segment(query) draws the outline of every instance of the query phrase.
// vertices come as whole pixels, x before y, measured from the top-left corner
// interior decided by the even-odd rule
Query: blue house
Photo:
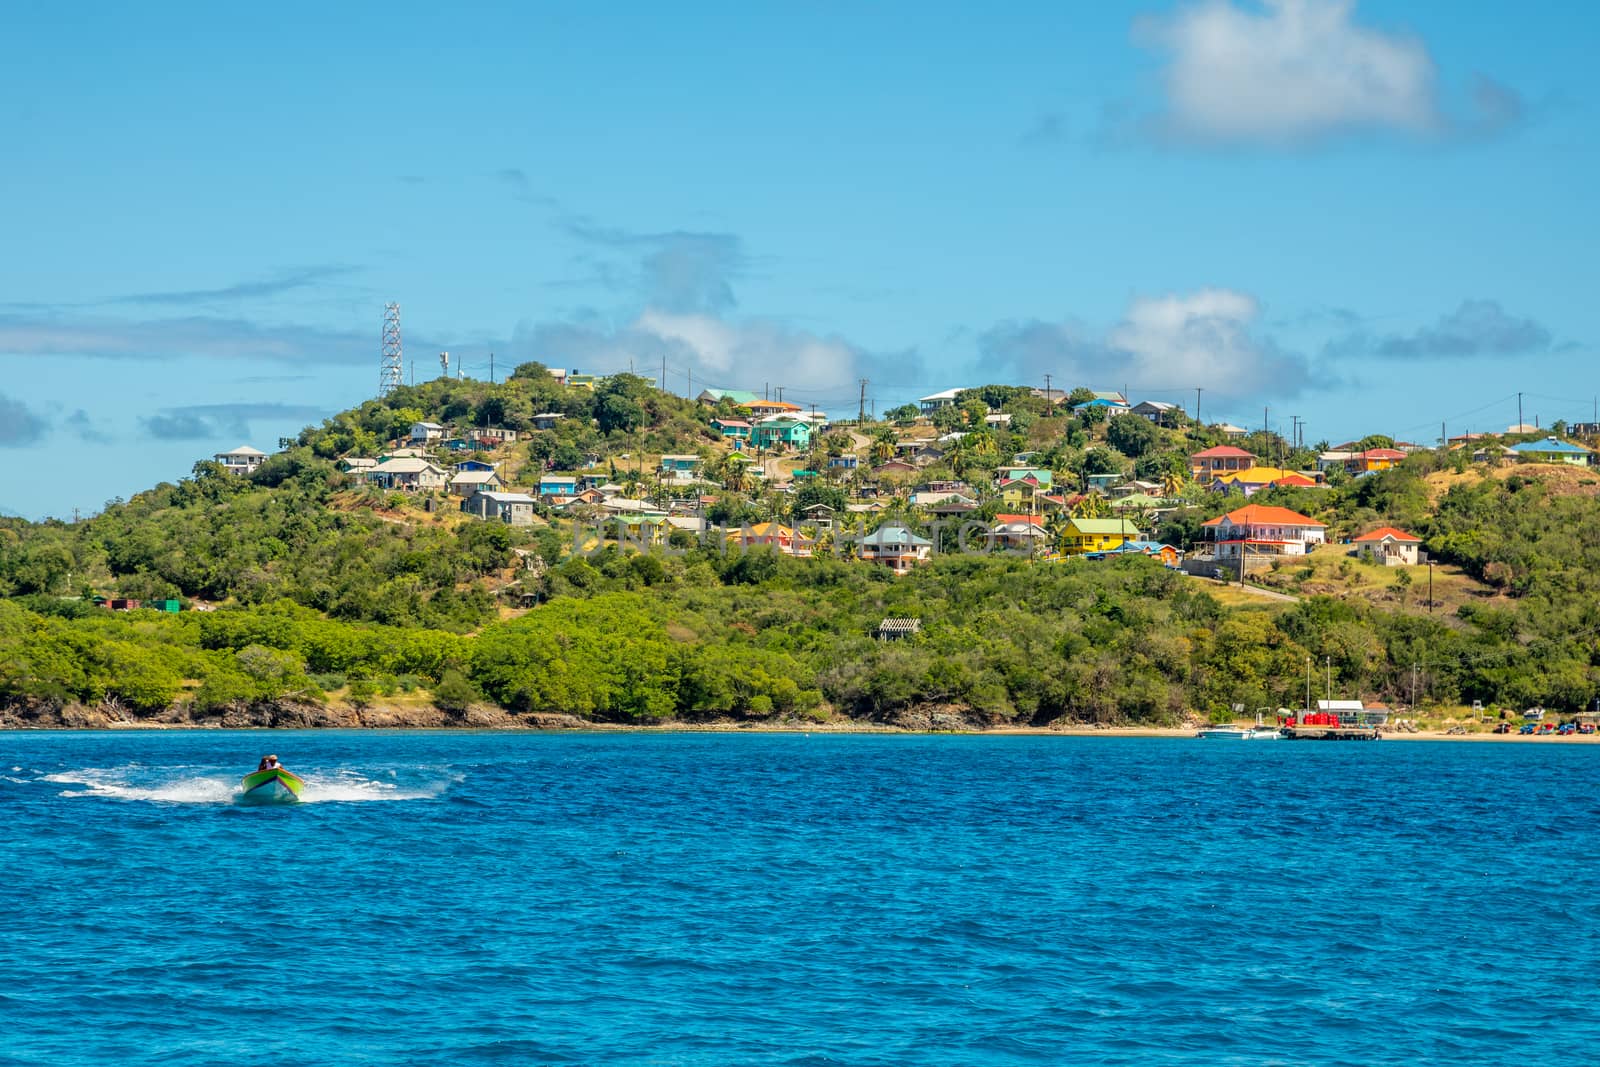
[[[576,495],[577,489],[577,477],[570,475],[552,475],[548,474],[541,477],[538,488],[539,494],[543,496],[567,496]]]
[[[841,470],[857,470],[859,465],[859,458],[853,453],[829,458],[827,465],[830,469]]]
[[[1511,447],[1511,451],[1523,462],[1552,463],[1585,466],[1590,465],[1592,452],[1584,447],[1551,436],[1539,441],[1522,442]]]
[[[480,460],[465,460],[454,464],[454,468],[457,472],[470,471],[491,471],[495,470],[494,465]]]

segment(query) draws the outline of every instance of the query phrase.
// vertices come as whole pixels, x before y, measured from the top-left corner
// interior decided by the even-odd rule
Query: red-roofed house
[[[1236,558],[1242,555],[1305,555],[1309,546],[1325,542],[1326,524],[1283,507],[1260,505],[1247,505],[1205,523],[1204,527],[1215,544],[1217,558]]]
[[[1191,472],[1196,481],[1205,483],[1223,474],[1250,469],[1256,465],[1256,458],[1252,453],[1234,446],[1223,445],[1210,448],[1190,455]]]
[[[1420,537],[1395,528],[1386,526],[1379,528],[1354,539],[1352,543],[1357,549],[1358,554],[1373,562],[1385,565],[1416,565],[1419,561]]]

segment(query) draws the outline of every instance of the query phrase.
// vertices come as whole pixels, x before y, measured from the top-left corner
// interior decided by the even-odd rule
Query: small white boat
[[[1242,740],[1247,739],[1253,731],[1233,725],[1219,725],[1202,728],[1197,732],[1196,737],[1201,738]]]

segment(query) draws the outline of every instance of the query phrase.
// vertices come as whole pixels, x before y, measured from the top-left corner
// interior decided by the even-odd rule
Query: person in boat
[[[276,755],[264,755],[258,766],[258,771],[274,769],[279,769],[281,765]]]

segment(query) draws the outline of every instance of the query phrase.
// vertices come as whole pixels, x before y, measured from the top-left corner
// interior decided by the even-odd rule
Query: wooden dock
[[[1284,727],[1282,731],[1284,738],[1288,740],[1349,741],[1367,741],[1378,740],[1380,736],[1378,728],[1373,726],[1353,726],[1307,725],[1291,724]]]

